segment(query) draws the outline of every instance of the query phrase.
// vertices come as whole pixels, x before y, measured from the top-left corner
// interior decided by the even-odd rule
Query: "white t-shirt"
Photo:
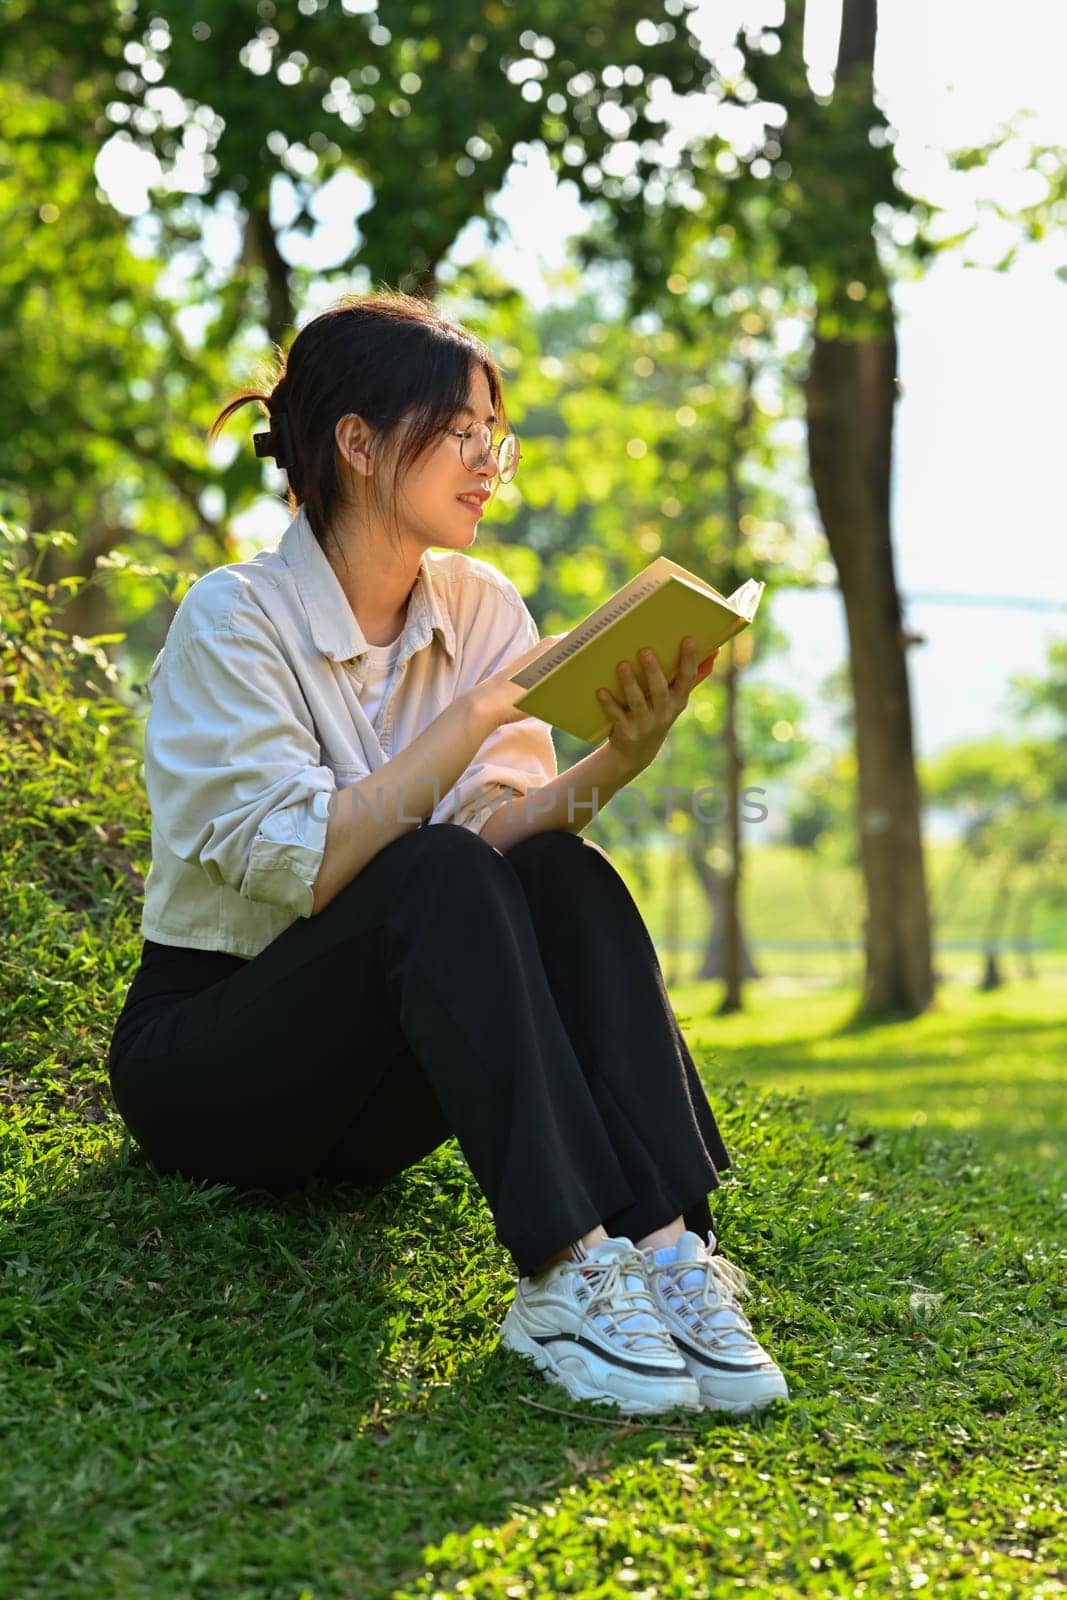
[[[368,719],[377,732],[379,728],[378,716],[386,698],[400,654],[404,637],[403,630],[394,642],[385,646],[366,645],[367,663],[366,675],[358,691],[360,702]]]

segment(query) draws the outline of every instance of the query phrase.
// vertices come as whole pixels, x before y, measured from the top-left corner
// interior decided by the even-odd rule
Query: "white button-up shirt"
[[[195,581],[182,600],[148,677],[150,708],[145,726],[144,771],[152,817],[151,864],[146,881],[141,933],[152,941],[253,957],[299,916],[311,916],[314,884],[324,852],[330,794],[368,776],[404,748],[454,700],[539,641],[537,626],[513,583],[487,562],[459,552],[424,552],[412,590],[393,677],[370,721],[358,693],[369,666],[369,647],[333,570],[301,510],[273,550],[214,569]],[[492,731],[453,788],[442,794],[427,822],[454,822],[479,832],[496,804],[552,782],[558,770],[549,726],[528,716]]]

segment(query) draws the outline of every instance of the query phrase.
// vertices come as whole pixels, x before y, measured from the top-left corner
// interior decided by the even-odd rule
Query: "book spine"
[[[661,585],[653,581],[640,587],[599,615],[572,630],[561,643],[518,676],[515,680],[528,689],[533,688],[578,651],[593,640],[606,628]]]

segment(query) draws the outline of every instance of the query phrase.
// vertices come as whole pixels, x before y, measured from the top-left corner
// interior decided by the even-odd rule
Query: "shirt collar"
[[[291,571],[306,614],[314,646],[331,660],[342,661],[365,655],[369,647],[337,578],[311,528],[303,506],[282,536],[278,550]],[[410,596],[399,660],[403,660],[431,642],[435,631],[450,658],[455,657],[456,641],[452,622],[433,577],[428,552],[424,551]]]

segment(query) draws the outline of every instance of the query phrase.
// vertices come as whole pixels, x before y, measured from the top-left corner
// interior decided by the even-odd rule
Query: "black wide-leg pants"
[[[448,823],[420,828],[390,843],[315,917],[298,919],[251,960],[148,942],[112,1038],[108,1068],[114,1100],[125,1123],[160,1171],[279,1193],[318,1177],[376,1188],[454,1135],[489,1205],[499,1238],[523,1275],[602,1221],[610,1234],[639,1238],[680,1214],[702,1235],[712,1225],[706,1197],[730,1161],[669,1002],[654,947],[633,899],[606,852],[580,835],[554,830],[531,836],[502,853],[470,831]]]

